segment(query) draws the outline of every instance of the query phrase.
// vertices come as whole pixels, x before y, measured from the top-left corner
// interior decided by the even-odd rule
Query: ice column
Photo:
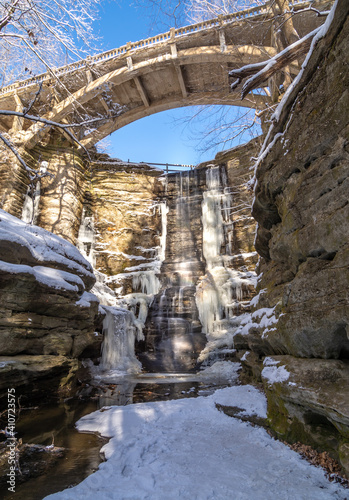
[[[161,202],[160,201],[159,206],[161,217],[161,222],[162,228],[160,240],[160,246],[158,255],[160,262],[163,262],[165,259],[166,244],[167,232],[167,214],[169,210],[166,204],[166,202]]]
[[[87,216],[87,212],[84,207],[83,210],[76,246],[88,261],[95,267],[95,257],[94,253],[95,239],[95,231],[93,218],[92,214],[89,216]]]
[[[137,328],[135,324],[135,318],[132,312],[119,308],[103,306],[106,316],[103,323],[104,340],[102,348],[102,357],[100,367],[102,371],[114,370],[120,372],[120,374],[140,372],[142,367],[140,362],[136,359],[134,348],[135,340],[137,337]]]
[[[242,284],[241,273],[225,267],[223,256],[231,252],[230,240],[228,236],[231,229],[230,215],[232,203],[232,197],[226,184],[225,170],[218,166],[210,166],[206,172],[206,183],[207,191],[203,194],[202,211],[203,233],[203,252],[206,262],[206,275],[197,287],[196,299],[203,331],[209,336],[219,336],[227,329],[229,317],[233,314],[235,301],[242,296],[241,290]]]
[[[203,236],[203,254],[206,260],[207,269],[211,269],[218,265],[222,265],[221,252],[221,247],[224,241],[223,222],[221,210],[221,199],[222,197],[220,183],[220,170],[219,166],[210,167],[206,172],[206,182],[207,190],[203,193],[202,212]]]
[[[21,218],[24,222],[32,224],[36,224],[38,218],[39,212],[39,207],[41,188],[39,180],[35,185],[35,189],[32,193],[32,186],[29,186],[24,201]]]

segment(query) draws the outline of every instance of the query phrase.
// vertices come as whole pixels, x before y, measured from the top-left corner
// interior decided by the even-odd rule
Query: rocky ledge
[[[327,451],[337,460],[348,474],[349,465],[349,361],[314,359],[302,359],[289,356],[273,356],[265,358],[264,365],[261,375],[268,402],[268,419],[273,429],[279,437],[293,443],[299,441],[322,451]]]
[[[0,356],[7,356],[1,359],[1,370],[3,375],[14,376],[15,372],[19,375],[18,383],[23,382],[29,373],[29,378],[39,378],[48,375],[39,367],[44,360],[44,365],[65,368],[60,371],[66,375],[73,367],[71,359],[78,358],[101,342],[100,336],[94,334],[98,313],[98,298],[89,291],[95,282],[91,266],[73,245],[61,238],[43,229],[25,223],[0,209]],[[25,366],[19,355],[26,357]]]

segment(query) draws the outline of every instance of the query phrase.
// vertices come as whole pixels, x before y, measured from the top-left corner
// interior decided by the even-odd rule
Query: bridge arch
[[[58,69],[55,74],[60,78],[58,82],[49,74],[43,74],[23,82],[16,83],[3,89],[0,94],[0,108],[22,110],[39,93],[31,112],[55,122],[74,123],[85,121],[83,126],[73,128],[73,133],[84,147],[89,148],[114,131],[138,119],[162,111],[180,107],[201,104],[220,104],[245,106],[261,109],[268,103],[269,97],[250,93],[242,102],[238,92],[230,90],[228,74],[230,69],[263,61],[273,56],[276,51],[273,46],[273,16],[270,6],[266,5],[171,31],[136,43],[129,43],[119,48]],[[0,122],[1,129],[20,136],[22,142],[28,148],[34,147],[48,131],[48,127],[39,123],[31,124],[26,120],[7,117],[1,117]],[[302,22],[297,28],[300,34],[307,32],[320,23],[314,14],[309,12],[306,23]],[[302,8],[303,2],[298,2],[294,8]]]

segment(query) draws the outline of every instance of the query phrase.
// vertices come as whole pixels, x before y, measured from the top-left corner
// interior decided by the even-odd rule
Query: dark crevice
[[[332,170],[341,164],[342,160],[342,158],[335,158],[330,164],[328,168],[330,169],[328,170]]]
[[[320,198],[326,194],[332,191],[332,189],[328,187],[328,188],[325,189],[320,192],[319,197]]]
[[[322,260],[333,261],[337,253],[338,252],[335,251],[331,252],[327,252],[320,256],[320,257]]]
[[[323,248],[313,249],[309,254],[309,257],[321,259],[322,260],[333,261],[336,255],[337,251],[328,252]]]
[[[315,156],[311,156],[305,163],[304,166],[304,168],[306,171],[317,158]]]

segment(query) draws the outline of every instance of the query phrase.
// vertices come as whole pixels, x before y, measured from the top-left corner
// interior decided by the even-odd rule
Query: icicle
[[[89,262],[95,267],[95,254],[94,250],[95,242],[95,230],[94,225],[93,216],[87,216],[85,208],[83,210],[76,246]]]
[[[103,324],[104,339],[102,347],[102,357],[100,367],[101,371],[113,370],[124,373],[136,373],[140,372],[142,367],[135,355],[134,348],[136,333],[135,318],[133,314],[126,310],[113,307],[103,307],[106,314]]]
[[[157,294],[160,288],[160,282],[156,274],[155,270],[149,270],[147,271],[143,271],[132,273],[132,287],[135,292],[140,292],[147,295],[153,295]]]
[[[169,210],[165,202],[161,202],[159,205],[161,216],[162,230],[160,240],[160,247],[158,255],[160,262],[163,262],[165,259],[166,244],[167,232],[167,214]]]
[[[21,218],[25,222],[31,224],[36,224],[38,219],[39,213],[39,208],[41,189],[40,180],[36,184],[34,192],[31,192],[31,186],[29,186],[24,201]]]

